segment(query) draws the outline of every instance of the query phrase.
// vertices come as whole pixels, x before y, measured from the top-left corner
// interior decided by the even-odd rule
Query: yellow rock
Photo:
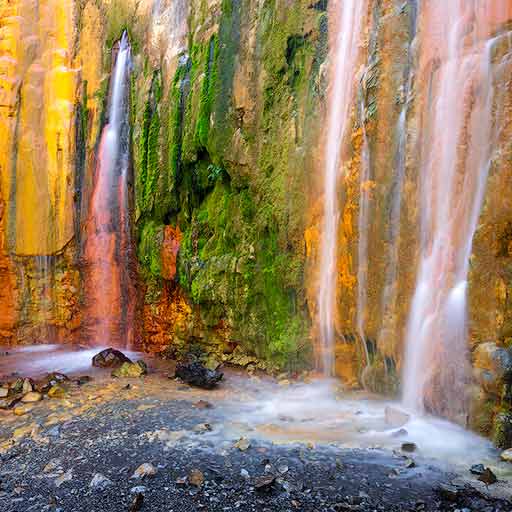
[[[13,409],[13,413],[17,416],[22,416],[28,413],[33,409],[33,405],[29,404],[22,404],[17,406]]]
[[[21,401],[24,403],[32,403],[36,402],[41,401],[43,397],[40,393],[31,391],[24,395]]]

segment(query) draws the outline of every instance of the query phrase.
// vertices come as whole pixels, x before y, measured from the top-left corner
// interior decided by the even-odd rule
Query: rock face
[[[223,379],[223,373],[216,370],[210,370],[198,362],[191,362],[193,363],[178,364],[176,368],[175,376],[187,383],[205,389],[212,389]]]
[[[131,225],[137,240],[138,267],[129,270],[139,294],[133,302],[135,343],[145,350],[178,357],[195,350],[223,362],[234,354],[294,369],[313,365],[320,243],[324,196],[321,182],[327,91],[327,55],[340,2],[284,2],[245,2],[174,0],[51,0],[39,2],[12,0],[0,6],[0,343],[90,340],[82,309],[84,288],[83,238],[89,211],[99,137],[104,125],[112,49],[126,27],[133,40],[131,112],[134,183],[129,195]],[[427,40],[430,1],[368,0],[354,96],[351,108],[339,195],[341,212],[338,233],[336,328],[336,372],[347,385],[390,394],[398,390],[403,368],[404,334],[415,283],[420,246],[421,152],[430,86],[436,87],[436,40]],[[511,277],[512,243],[512,151],[512,93],[508,84],[512,63],[509,57],[512,8],[495,0],[487,13],[494,38],[489,72],[493,86],[493,133],[497,133],[489,157],[491,166],[473,244],[468,282],[468,344],[472,353],[473,381],[466,384],[472,400],[468,421],[474,429],[507,443],[512,403],[509,363],[512,337]],[[361,238],[367,241],[366,259],[359,252]],[[363,205],[371,222],[358,222]],[[359,285],[363,278],[365,301],[362,307]],[[108,258],[120,258],[114,249]]]

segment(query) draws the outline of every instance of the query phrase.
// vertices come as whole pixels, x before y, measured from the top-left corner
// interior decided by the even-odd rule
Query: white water
[[[318,324],[320,340],[321,358],[319,364],[324,374],[332,376],[334,369],[335,320],[337,276],[337,256],[338,228],[340,216],[338,200],[338,187],[344,140],[350,126],[351,110],[357,62],[363,29],[363,20],[366,9],[366,0],[346,0],[337,2],[335,14],[339,19],[336,30],[336,38],[331,63],[330,95],[324,163],[324,197],[323,228],[321,244],[320,279],[318,298]]]
[[[462,419],[466,411],[465,395],[468,382],[467,313],[467,282],[472,242],[481,208],[490,163],[493,89],[492,85],[491,56],[492,41],[479,40],[479,36],[485,28],[485,21],[476,16],[474,1],[433,0],[422,39],[430,45],[432,40],[438,41],[432,57],[439,59],[439,67],[433,75],[432,94],[424,127],[420,186],[421,208],[421,250],[416,285],[407,328],[403,402],[408,409],[420,412],[427,408],[445,416]]]

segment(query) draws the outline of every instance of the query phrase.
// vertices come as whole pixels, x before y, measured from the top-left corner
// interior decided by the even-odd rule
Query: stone
[[[493,484],[497,482],[497,478],[490,468],[485,468],[484,472],[478,477],[478,480],[481,481],[487,485],[489,485]]]
[[[223,377],[223,373],[216,370],[210,370],[200,363],[196,361],[194,362],[177,365],[175,375],[183,381],[191,385],[205,389],[213,389]]]
[[[118,368],[112,371],[112,376],[119,378],[137,378],[147,374],[147,366],[144,361],[140,360],[132,364],[132,362],[125,362]]]
[[[193,406],[194,408],[203,409],[209,409],[213,408],[213,405],[210,403],[204,400],[199,400],[199,401],[194,403]]]
[[[131,488],[130,491],[131,494],[144,493],[148,490],[147,489],[145,486],[139,485],[141,486],[136,486]]]
[[[137,468],[131,478],[134,479],[143,479],[147,477],[152,477],[156,475],[157,471],[157,470],[152,464],[148,463],[143,463]]]
[[[240,450],[241,451],[245,451],[249,449],[251,445],[250,441],[246,438],[242,438],[236,442],[234,446]]]
[[[254,482],[254,487],[258,490],[268,490],[274,484],[275,480],[276,479],[274,475],[270,474],[267,474],[256,478]]]
[[[13,412],[16,416],[22,416],[28,413],[33,409],[33,405],[29,404],[19,404],[14,407]]]
[[[439,484],[437,491],[445,500],[453,502],[457,500],[459,493],[459,487],[449,484]]]
[[[203,433],[212,431],[212,428],[210,424],[208,423],[202,423],[197,425],[196,425],[193,430],[198,433]]]
[[[0,386],[0,400],[1,398],[5,398],[7,397],[9,393],[9,389],[6,387],[2,386],[1,388]]]
[[[472,465],[469,472],[475,475],[481,475],[484,473],[485,469],[484,465],[482,464],[474,464],[476,465]]]
[[[67,389],[63,386],[57,384],[50,388],[49,392],[48,390],[48,395],[51,399],[52,398],[62,399],[67,397]]]
[[[108,348],[95,355],[92,359],[92,364],[94,367],[107,368],[117,368],[121,367],[125,363],[132,363],[132,361],[124,354],[120,351],[113,348]]]
[[[507,462],[512,463],[512,448],[508,448],[510,449],[505,450],[500,454],[500,458],[504,461]]]
[[[90,382],[92,380],[90,376],[84,375],[86,376],[81,376],[73,380],[73,384],[74,383],[79,386],[81,386],[85,384]]]
[[[53,386],[69,381],[69,378],[64,374],[57,372],[52,372],[54,373],[47,374],[41,381],[37,382],[35,386],[37,391],[41,393],[47,393]]]
[[[17,395],[12,395],[0,400],[0,409],[5,409],[3,410],[11,409],[22,399],[22,395],[20,394],[15,394]]]
[[[189,472],[188,476],[188,480],[190,484],[196,487],[201,487],[203,484],[205,479],[203,474],[200,470],[194,469]]]
[[[410,415],[396,408],[390,406],[386,406],[384,411],[385,415],[385,420],[386,424],[387,424],[393,428],[399,428],[406,424],[410,419]]]
[[[55,479],[55,483],[56,487],[59,487],[65,483],[71,481],[73,477],[73,473],[72,469],[70,469]]]
[[[24,403],[32,403],[40,401],[44,398],[43,397],[41,393],[35,391],[31,391],[22,397],[21,401]]]
[[[89,485],[90,488],[101,491],[112,485],[113,485],[113,483],[110,479],[99,473],[96,473],[93,477]]]
[[[246,480],[247,480],[251,477],[250,476],[249,472],[245,469],[241,469],[240,474],[240,476]]]
[[[402,451],[407,452],[411,452],[409,453],[416,451],[417,447],[418,446],[414,443],[410,442],[405,442],[407,443],[402,443],[401,448]]]
[[[141,493],[136,493],[130,505],[129,512],[137,512],[141,510],[144,500],[144,495]]]
[[[30,379],[27,378],[23,380],[22,393],[25,394],[32,392],[34,388],[33,385],[33,381]]]

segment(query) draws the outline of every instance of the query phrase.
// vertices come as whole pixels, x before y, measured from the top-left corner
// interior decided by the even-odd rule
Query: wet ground
[[[410,421],[401,437],[382,422],[383,403],[363,396],[346,396],[330,383],[292,385],[230,371],[217,391],[200,391],[166,377],[173,364],[152,363],[153,373],[141,379],[112,379],[107,371],[92,371],[84,357],[75,355],[73,372],[92,374],[94,380],[82,386],[71,385],[65,398],[40,401],[23,416],[14,416],[12,412],[0,411],[0,512],[53,511],[71,512],[78,511],[266,511],[411,511],[432,510],[511,511],[509,467],[498,464],[496,454],[486,442],[445,423]],[[487,487],[469,474],[470,464],[479,462],[491,465],[501,481]],[[140,478],[132,477],[141,464],[150,464],[150,475]],[[405,440],[418,444],[413,454],[400,449]],[[13,368],[4,356],[3,373]],[[56,369],[65,370],[54,354]],[[35,363],[34,354],[26,360]]]

